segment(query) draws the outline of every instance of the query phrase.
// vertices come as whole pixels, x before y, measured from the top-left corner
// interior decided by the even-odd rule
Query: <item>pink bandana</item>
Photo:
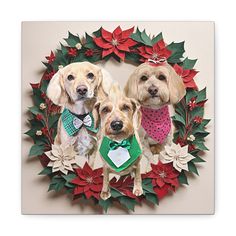
[[[141,122],[142,126],[150,137],[159,143],[162,144],[166,138],[170,131],[171,127],[171,121],[168,106],[165,106],[157,110],[149,108],[141,107],[142,116],[142,120]]]

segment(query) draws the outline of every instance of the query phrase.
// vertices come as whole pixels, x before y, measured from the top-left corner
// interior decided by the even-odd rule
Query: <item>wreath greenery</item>
[[[145,30],[140,31],[138,27],[134,33],[134,28],[122,31],[119,26],[111,33],[102,28],[94,32],[92,36],[85,33],[85,37],[80,37],[69,32],[68,36],[65,40],[67,44],[60,44],[60,48],[46,57],[47,61],[42,63],[47,67],[39,83],[32,85],[34,106],[29,108],[30,117],[29,121],[31,128],[25,133],[32,138],[34,143],[29,152],[29,157],[38,157],[44,168],[38,175],[47,175],[50,179],[50,183],[48,191],[52,190],[57,192],[62,191],[72,195],[74,199],[78,198],[91,199],[102,207],[106,212],[113,202],[119,202],[126,210],[134,210],[135,204],[140,204],[145,200],[154,204],[159,204],[160,199],[171,192],[174,192],[181,184],[188,184],[186,169],[178,173],[171,164],[163,164],[159,162],[157,165],[152,165],[152,170],[148,173],[142,175],[144,194],[140,197],[136,197],[132,192],[133,180],[130,176],[121,177],[118,181],[114,178],[110,181],[111,191],[111,198],[105,201],[99,198],[100,185],[102,178],[102,169],[92,170],[87,163],[82,167],[75,168],[66,175],[59,172],[53,173],[52,168],[48,166],[49,160],[45,153],[51,149],[56,133],[57,123],[60,116],[60,107],[56,106],[47,98],[46,93],[47,87],[50,80],[60,67],[65,66],[73,62],[77,62],[88,61],[92,63],[98,63],[102,61],[108,61],[111,57],[120,62],[130,63],[138,65],[149,58],[154,60],[161,57],[165,59],[176,71],[183,79],[187,91],[186,95],[175,107],[175,114],[172,118],[176,128],[174,136],[174,142],[183,146],[188,145],[188,152],[195,158],[188,162],[188,173],[198,175],[197,164],[206,161],[201,158],[202,152],[208,150],[205,144],[205,137],[210,133],[206,131],[206,126],[210,120],[203,118],[204,114],[204,105],[207,100],[206,95],[206,88],[199,91],[194,81],[194,77],[198,72],[193,68],[197,60],[192,60],[183,56],[185,51],[184,46],[184,42],[173,42],[167,45],[164,41],[162,33],[152,37],[148,36]],[[87,178],[86,177],[98,179],[93,184],[81,181]],[[164,171],[166,175],[161,185],[159,183],[160,171]]]

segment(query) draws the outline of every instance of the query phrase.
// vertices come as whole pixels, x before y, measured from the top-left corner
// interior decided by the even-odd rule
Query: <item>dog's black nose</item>
[[[157,94],[158,90],[155,86],[150,86],[148,89],[148,91],[151,96],[155,96]]]
[[[86,86],[82,85],[81,85],[77,87],[77,91],[81,96],[82,94],[82,96],[86,94],[88,90]]]
[[[116,121],[112,121],[110,125],[113,130],[116,131],[120,131],[123,127],[123,122],[119,120],[114,120]]]

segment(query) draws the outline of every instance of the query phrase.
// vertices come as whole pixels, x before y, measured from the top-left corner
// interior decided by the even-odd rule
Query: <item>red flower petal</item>
[[[104,40],[104,39],[100,37],[98,38],[94,38],[94,41],[96,44],[98,46],[105,49],[109,49],[113,47],[114,46],[110,43]]]
[[[92,195],[93,197],[93,192],[91,191],[85,191],[84,193],[87,199],[89,199]]]
[[[88,176],[92,176],[93,172],[92,168],[89,166],[87,162],[84,164],[83,170],[85,174],[88,174]]]
[[[137,44],[137,42],[130,38],[129,38],[124,42],[130,47],[131,47]]]
[[[124,44],[121,44],[117,45],[117,48],[120,50],[129,52],[130,51],[128,46]]]
[[[71,183],[76,184],[80,186],[86,186],[87,184],[87,182],[86,181],[79,178],[75,178],[77,179],[73,179],[71,182]]]
[[[122,32],[122,30],[120,26],[118,26],[113,32],[113,38],[117,39]]]
[[[173,67],[176,73],[181,76],[183,72],[183,68],[177,64],[176,63]]]
[[[75,187],[74,191],[74,195],[77,195],[83,193],[83,187],[78,186],[76,187]]]
[[[165,184],[164,180],[163,179],[159,177],[160,178],[156,178],[156,183],[159,187],[163,187]]]
[[[102,38],[108,42],[111,42],[112,38],[112,33],[108,31],[106,31],[106,30],[102,28],[101,30]]]
[[[120,58],[124,61],[125,57],[125,52],[120,51],[116,48],[114,48],[114,53]]]
[[[91,184],[90,189],[96,192],[101,192],[102,186],[103,185],[92,185]]]
[[[154,188],[154,190],[156,193],[158,197],[158,199],[160,199],[167,195],[169,191],[169,187],[167,184],[165,185],[161,188],[157,187]]]
[[[113,54],[114,48],[111,48],[107,50],[103,50],[102,53],[102,58],[103,58],[111,54],[112,52]]]
[[[122,33],[122,38],[127,38],[133,33],[134,29],[134,27],[131,28],[126,30],[125,29]]]

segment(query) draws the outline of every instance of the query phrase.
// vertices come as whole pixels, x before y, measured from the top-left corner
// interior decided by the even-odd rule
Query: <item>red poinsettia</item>
[[[172,163],[164,164],[160,161],[159,161],[157,165],[151,164],[152,170],[145,176],[152,179],[153,190],[155,191],[159,199],[163,198],[164,196],[168,194],[169,191],[173,191],[179,186],[179,182],[177,177],[179,176],[179,172],[174,169]]]
[[[103,169],[101,168],[93,170],[91,168],[86,162],[83,168],[79,168],[75,169],[77,176],[77,178],[73,179],[71,182],[76,185],[75,189],[74,190],[74,196],[84,193],[87,199],[91,198],[92,196],[96,198],[97,199],[99,199],[101,190],[102,190],[102,183],[103,179],[102,174]]]
[[[50,55],[45,57],[47,58],[45,59],[47,59],[49,64],[51,64],[55,59],[56,58],[53,52],[51,51]]]
[[[101,37],[95,38],[94,39],[95,44],[103,49],[102,54],[102,58],[103,58],[113,53],[123,60],[125,59],[125,52],[130,52],[130,47],[131,47],[137,44],[138,43],[134,41],[130,38],[129,38],[132,33],[134,29],[134,27],[131,28],[123,31],[122,30],[120,26],[118,26],[112,33],[107,31],[106,30],[102,28],[101,31]]]
[[[72,57],[76,57],[77,53],[77,49],[75,48],[68,48],[68,55]]]
[[[172,52],[166,48],[165,42],[163,40],[159,40],[159,41],[152,46],[153,47],[147,46],[142,46],[138,48],[139,54],[142,56],[141,61],[145,62],[146,61],[150,60],[162,62],[160,61],[168,59],[171,55]]]
[[[193,69],[188,69],[184,70],[183,67],[182,67],[177,64],[176,63],[173,67],[178,75],[182,78],[186,88],[190,88],[197,89],[197,86],[193,78],[194,78],[194,76],[199,72]]]
[[[121,176],[119,180],[117,181],[118,180],[114,177],[110,182],[110,186],[118,190],[118,191],[131,198],[136,198],[136,197],[132,192],[134,182],[133,178],[130,177],[132,176]]]

